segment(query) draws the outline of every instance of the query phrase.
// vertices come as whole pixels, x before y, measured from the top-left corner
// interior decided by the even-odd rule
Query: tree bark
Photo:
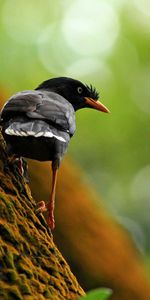
[[[33,299],[37,300],[50,299],[56,300],[61,299],[76,299],[85,294],[83,290],[78,283],[75,277],[72,273],[68,265],[56,246],[53,241],[53,237],[42,214],[38,216],[34,213],[36,204],[31,195],[29,187],[25,182],[24,178],[20,175],[18,166],[10,161],[6,153],[4,141],[0,133],[0,299],[5,300],[10,300],[14,299],[18,300],[25,299],[29,300]]]
[[[113,292],[111,300],[150,300],[150,281],[149,276],[146,272],[141,256],[127,231],[112,218],[104,207],[102,199],[96,195],[85,179],[80,168],[69,159],[65,159],[61,166],[59,174],[56,195],[56,207],[55,211],[56,227],[54,231],[54,239],[69,263],[74,273],[83,287],[88,290],[98,287],[107,287],[112,288]],[[50,192],[50,163],[41,163],[31,161],[29,167],[29,172],[31,176],[30,181],[31,189],[36,200],[47,200]],[[40,185],[40,189],[36,188]]]

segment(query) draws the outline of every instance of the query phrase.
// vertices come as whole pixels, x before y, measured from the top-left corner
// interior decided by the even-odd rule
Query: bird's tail
[[[36,138],[40,137],[55,138],[63,142],[67,142],[66,141],[62,136],[58,135],[55,129],[56,128],[51,128],[47,123],[42,120],[38,120],[28,121],[21,119],[19,119],[12,122],[12,120],[9,124],[5,129],[5,134],[15,136],[20,136],[25,137],[32,136]]]

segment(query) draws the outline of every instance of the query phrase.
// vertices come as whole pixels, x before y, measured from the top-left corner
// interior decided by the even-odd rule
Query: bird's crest
[[[93,87],[90,83],[90,85],[86,85],[87,89],[89,90],[92,95],[92,97],[94,100],[98,100],[99,98],[99,94],[96,89],[97,88]]]

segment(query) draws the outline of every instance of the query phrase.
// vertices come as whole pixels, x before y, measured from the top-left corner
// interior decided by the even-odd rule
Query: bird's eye
[[[78,87],[77,90],[80,95],[83,91],[82,87]]]

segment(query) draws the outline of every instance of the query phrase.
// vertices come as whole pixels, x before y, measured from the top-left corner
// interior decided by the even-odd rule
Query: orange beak
[[[90,107],[103,112],[107,113],[111,112],[99,101],[97,101],[91,98],[85,97],[84,100],[85,98],[86,102]]]

